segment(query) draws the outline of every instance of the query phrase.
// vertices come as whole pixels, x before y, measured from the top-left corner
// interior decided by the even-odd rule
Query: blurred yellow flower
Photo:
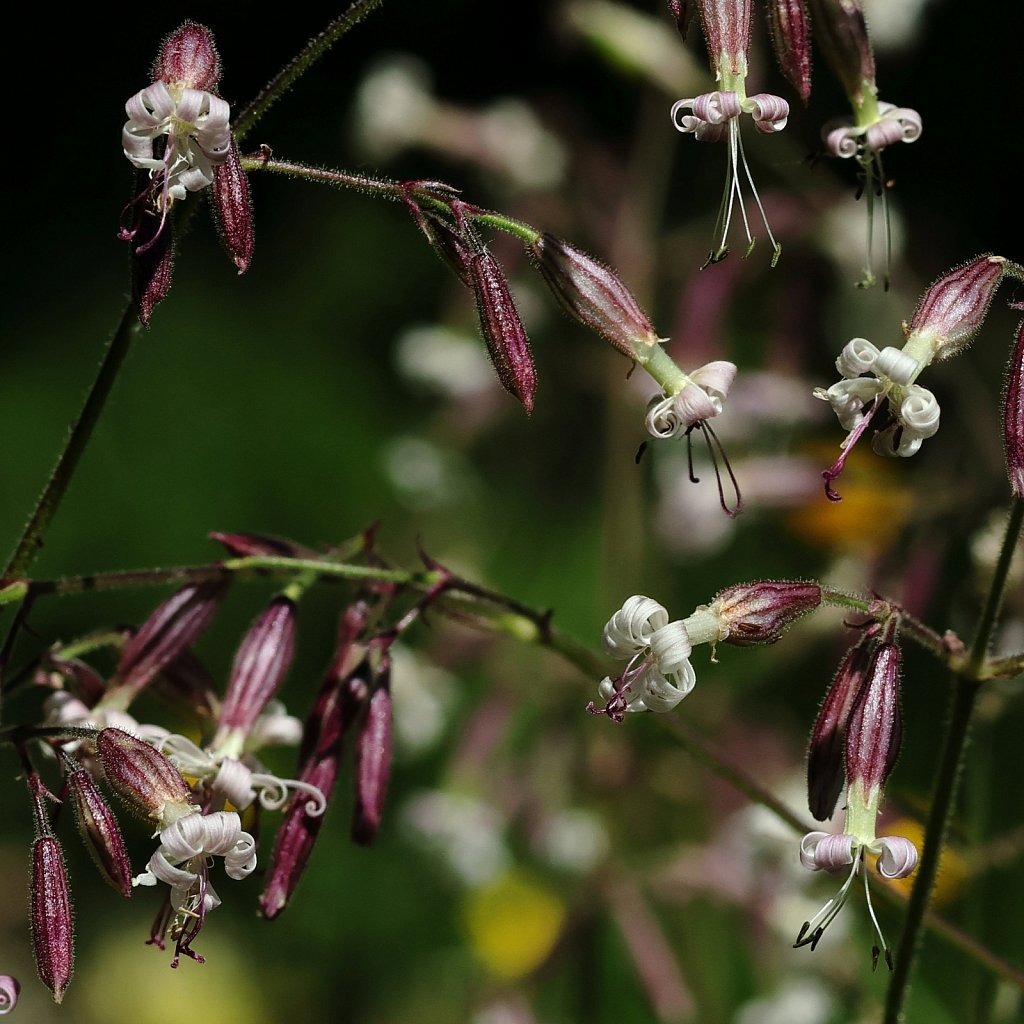
[[[523,872],[512,870],[469,892],[463,906],[463,915],[473,952],[491,973],[504,980],[512,981],[528,975],[547,958],[560,935],[566,916],[565,905],[554,893]]]

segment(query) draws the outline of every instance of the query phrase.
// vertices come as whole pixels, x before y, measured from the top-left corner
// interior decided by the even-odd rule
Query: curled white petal
[[[762,93],[749,96],[745,105],[751,112],[754,119],[756,128],[763,133],[772,133],[780,131],[786,126],[790,109],[788,102],[777,95]]]
[[[738,116],[742,110],[739,99],[736,93],[731,91],[713,91],[696,97],[692,102],[692,108],[695,116],[712,125],[719,125]]]
[[[893,423],[884,430],[876,433],[872,439],[872,448],[875,453],[883,456],[893,458],[898,457],[905,458],[913,456],[920,449],[923,439],[904,429],[900,423]]]
[[[860,147],[859,133],[853,128],[849,126],[833,128],[824,135],[824,140],[826,148],[831,155],[845,160],[856,155]]]
[[[303,725],[299,719],[287,713],[283,704],[276,700],[270,702],[253,725],[245,739],[245,750],[250,751],[271,745],[296,746],[301,741]]]
[[[718,415],[722,407],[721,399],[711,396],[691,380],[678,393],[668,396],[656,396],[650,401],[645,418],[646,429],[653,436],[660,439],[680,438],[696,423]]]
[[[823,395],[830,403],[843,429],[852,430],[859,424],[863,416],[862,408],[882,391],[883,385],[876,379],[859,377],[840,381],[830,387]]]
[[[211,785],[213,792],[223,795],[236,808],[241,810],[249,806],[256,796],[255,778],[250,768],[234,758],[224,758]]]
[[[921,368],[919,362],[911,356],[896,348],[887,346],[879,352],[872,369],[877,376],[883,376],[899,385],[908,385]]]
[[[923,128],[922,118],[918,112],[910,108],[897,108],[890,112],[889,116],[897,120],[903,130],[903,142],[911,143],[917,140],[921,135]]]
[[[7,975],[0,975],[0,1015],[5,1015],[11,1012],[16,1006],[19,996],[21,986],[17,978]]]
[[[905,426],[905,432],[909,431],[916,438],[929,438],[938,431],[940,420],[940,406],[934,395],[927,389],[918,385],[912,385],[908,390],[899,408],[899,417]]]
[[[650,638],[651,655],[658,670],[666,676],[678,671],[684,662],[686,662],[692,652],[692,647],[686,627],[682,621],[675,621],[657,629]]]
[[[722,359],[705,364],[694,371],[689,375],[694,384],[703,390],[716,408],[716,413],[721,413],[723,404],[737,375],[737,366],[733,363]]]
[[[850,340],[844,347],[836,361],[836,368],[842,377],[850,379],[857,377],[871,369],[879,355],[879,349],[866,339],[857,337]]]
[[[641,595],[634,595],[610,618],[604,629],[603,638],[604,648],[610,656],[628,660],[649,645],[651,635],[670,621],[667,610],[651,598]]]
[[[266,773],[258,773],[251,776],[252,783],[258,792],[261,806],[269,810],[279,810],[289,800],[289,790],[306,793],[310,798],[305,807],[308,816],[316,817],[321,815],[326,811],[327,800],[322,790],[307,782],[296,779],[285,779]]]
[[[885,877],[890,879],[907,877],[915,868],[918,860],[918,852],[914,844],[906,838],[897,836],[879,838],[873,846],[880,847],[879,856],[877,863],[877,870]]]
[[[815,851],[821,840],[830,834],[823,831],[812,831],[803,836],[800,842],[800,859],[803,866],[810,870],[820,870],[815,860]]]
[[[903,141],[904,135],[903,127],[896,121],[884,118],[865,128],[865,143],[868,148],[877,152],[899,141]]]
[[[840,872],[853,863],[855,850],[859,846],[854,836],[847,834],[834,834],[811,832],[801,840],[801,862],[812,870],[823,870],[833,873]]]
[[[637,693],[637,699],[630,702],[629,710],[637,710],[644,709],[660,713],[669,711],[676,707],[693,689],[696,681],[695,673],[690,662],[684,658],[672,673],[664,673],[654,664],[648,666],[642,675],[633,685]]]

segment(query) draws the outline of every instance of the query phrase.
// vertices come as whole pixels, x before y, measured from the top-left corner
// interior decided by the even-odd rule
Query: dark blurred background
[[[944,270],[983,251],[1023,259],[1014,214],[1021,148],[1014,97],[1020,14],[981,18],[954,1],[872,6],[881,98],[921,111],[923,138],[886,153],[895,235],[892,290],[855,290],[865,241],[852,167],[816,157],[820,125],[846,107],[819,60],[811,104],[803,110],[777,72],[756,13],[752,62],[762,87],[791,98],[790,125],[771,140],[746,131],[747,154],[784,255],[770,271],[767,244],[699,273],[711,239],[725,153],[670,130],[670,102],[709,87],[699,28],[684,46],[658,3],[553,2],[504,5],[394,2],[373,13],[272,109],[249,139],[282,157],[400,178],[443,178],[470,199],[564,236],[612,263],[645,304],[683,369],[729,357],[742,371],[718,429],[744,490],[746,510],[735,522],[722,515],[705,453],[696,451],[699,484],[688,483],[683,444],[655,445],[637,465],[646,387],[616,354],[559,313],[512,237],[493,236],[533,342],[541,385],[531,419],[495,383],[476,339],[473,303],[396,204],[267,176],[253,176],[258,245],[250,272],[238,279],[202,209],[179,244],[173,289],[134,349],[34,570],[39,578],[215,559],[209,530],[271,531],[314,546],[333,544],[380,520],[379,547],[399,565],[416,565],[416,543],[468,576],[554,614],[554,623],[598,650],[601,626],[630,593],[651,593],[677,618],[743,579],[811,577],[892,596],[933,625],[970,635],[1007,499],[999,430],[1003,370],[1018,317],[1002,300],[1024,298],[1008,285],[974,348],[924,381],[942,402],[943,429],[914,459],[891,464],[865,451],[850,462],[838,507],[821,498],[819,472],[835,458],[842,431],[809,390],[834,382],[834,357],[852,335],[898,346],[921,290]],[[10,752],[0,753],[4,897],[0,902],[0,969],[22,975],[24,1020],[101,1021],[165,1022],[192,1005],[226,1024],[340,1010],[352,1022],[856,1021],[872,1019],[886,979],[870,973],[868,920],[859,895],[814,954],[788,949],[799,926],[833,890],[794,868],[796,838],[683,753],[667,719],[635,716],[621,726],[583,714],[598,681],[524,644],[487,638],[437,617],[413,630],[395,681],[400,740],[387,822],[372,852],[348,844],[345,783],[293,906],[273,925],[254,919],[257,884],[214,880],[224,901],[196,943],[209,962],[168,971],[166,957],[142,945],[156,904],[149,891],[120,907],[69,837],[80,951],[77,977],[60,1012],[32,976],[24,915],[30,813]],[[242,104],[336,12],[308,4],[270,18],[245,5],[203,4],[26,12],[7,52],[33,70],[13,78],[5,218],[5,341],[0,352],[0,543],[12,548],[120,315],[128,288],[128,248],[114,236],[134,178],[117,142],[126,98],[145,85],[160,38],[188,16],[213,28],[223,59],[222,95]],[[854,634],[826,611],[770,650],[695,652],[699,688],[676,712],[801,812],[804,739],[835,666]],[[995,687],[984,705],[939,909],[1010,961],[1024,956],[1019,920],[1022,801],[1018,790],[1019,687]],[[906,652],[905,752],[888,790],[892,817],[921,821],[946,705],[945,677],[923,654]],[[919,1021],[1015,1020],[1020,997],[932,937],[912,1005]],[[142,591],[40,601],[14,660],[21,669],[49,643],[113,623],[138,623],[166,593]],[[282,698],[301,717],[327,661],[345,588],[321,586],[304,601],[298,658]],[[273,584],[237,585],[199,652],[219,679]],[[1024,633],[1024,603],[1011,594],[999,643],[1014,651]],[[40,696],[24,691],[6,715],[31,720]],[[901,915],[880,898],[887,938],[897,940]],[[148,839],[134,832],[136,865],[147,857]]]

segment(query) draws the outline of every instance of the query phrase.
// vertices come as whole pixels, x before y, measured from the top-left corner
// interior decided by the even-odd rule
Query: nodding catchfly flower
[[[170,207],[176,201],[214,184],[214,167],[226,163],[232,143],[229,104],[214,93],[220,74],[220,62],[210,31],[203,26],[188,21],[165,39],[153,68],[154,82],[130,98],[125,107],[128,118],[121,133],[124,154],[135,167],[149,172],[148,184],[130,205],[140,205],[159,215],[159,227],[145,245],[150,247],[163,230]],[[122,239],[134,238],[139,225],[121,232]]]
[[[944,274],[925,292],[909,325],[904,324],[905,342],[901,350],[890,346],[880,350],[865,338],[855,338],[846,344],[835,363],[842,379],[827,389],[815,389],[814,396],[830,403],[842,427],[849,432],[842,445],[843,452],[831,468],[823,472],[826,496],[833,501],[842,500],[831,484],[842,473],[846,459],[885,401],[890,413],[883,426],[875,432],[871,446],[876,453],[891,457],[910,457],[920,449],[923,440],[933,436],[939,428],[940,406],[933,393],[915,382],[920,374],[931,362],[941,362],[964,350],[979,330],[1006,269],[1007,260],[1000,256],[982,255]]]
[[[713,661],[715,646],[722,641],[739,647],[775,643],[792,621],[820,605],[821,591],[817,584],[786,581],[765,581],[734,586],[720,592],[709,605],[699,605],[685,620],[670,622],[667,610],[652,598],[634,594],[608,621],[603,632],[603,646],[610,657],[627,661],[626,669],[615,679],[606,677],[599,685],[599,695],[606,703],[602,709],[591,702],[586,710],[621,722],[626,712],[646,711],[665,712],[674,709],[692,690],[697,679],[689,659],[694,646],[703,643],[711,644]]]
[[[826,902],[822,909],[801,928],[793,947],[814,947],[844,906],[858,874],[862,874],[867,906],[877,940],[872,949],[873,967],[882,952],[891,971],[892,957],[871,902],[866,867],[867,855],[877,856],[877,871],[886,879],[906,878],[915,868],[919,857],[913,842],[901,836],[876,836],[876,824],[884,786],[899,753],[901,734],[899,683],[900,651],[892,624],[876,639],[869,635],[851,651],[832,686],[812,733],[808,780],[812,810],[819,816],[832,783],[831,757],[815,758],[816,746],[834,747],[837,729],[843,736],[846,794],[844,831],[839,835],[815,830],[801,838],[799,859],[806,869],[848,874],[837,895]],[[816,765],[830,777],[823,780],[812,777]]]
[[[192,800],[192,792],[177,768],[163,754],[144,741],[114,727],[100,730],[95,743],[106,779],[131,812],[154,825],[160,844],[143,873],[133,879],[133,885],[155,886],[162,881],[169,886],[169,895],[155,922],[149,941],[162,949],[168,933],[175,945],[171,966],[176,968],[182,955],[204,962],[190,946],[203,926],[206,914],[221,903],[208,877],[212,856],[223,856],[226,874],[233,879],[247,878],[256,868],[255,839],[242,829],[238,814],[224,810],[204,814]]]
[[[887,191],[888,185],[882,162],[882,150],[896,142],[913,143],[922,134],[922,118],[916,110],[880,101],[876,82],[874,57],[860,0],[810,0],[817,39],[828,64],[843,86],[852,108],[852,116],[832,119],[823,126],[821,134],[827,153],[841,159],[855,159],[859,168],[858,198],[865,195],[867,206],[867,241],[865,271],[859,287],[872,287],[876,280],[872,267],[874,204],[876,196],[881,202],[885,242],[885,287],[888,288],[891,259],[891,233]]]
[[[728,156],[725,188],[715,227],[716,242],[704,266],[721,261],[728,253],[727,240],[734,208],[738,204],[747,242],[746,255],[750,255],[755,243],[741,194],[744,180],[752,193],[773,250],[771,265],[777,264],[782,249],[772,232],[745,155],[739,128],[739,115],[750,114],[758,131],[773,135],[786,127],[790,105],[780,97],[765,93],[748,96],[746,90],[751,11],[751,0],[699,0],[699,5],[712,69],[719,87],[715,91],[677,101],[671,108],[670,116],[677,131],[693,135],[700,142],[728,141]]]
[[[742,498],[737,480],[723,446],[708,421],[721,413],[729,390],[737,373],[736,365],[727,361],[713,361],[688,374],[676,369],[669,383],[664,386],[663,393],[650,399],[645,418],[645,426],[650,435],[658,439],[686,438],[690,481],[698,482],[693,466],[691,434],[696,430],[704,436],[714,469],[722,508],[730,516],[736,516],[742,509]],[[719,465],[720,457],[733,491],[733,504],[727,502]]]

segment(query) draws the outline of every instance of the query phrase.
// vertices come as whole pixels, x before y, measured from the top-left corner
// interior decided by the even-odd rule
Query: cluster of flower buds
[[[299,576],[258,615],[238,646],[223,699],[189,648],[208,627],[225,594],[230,572],[213,567],[158,606],[134,634],[125,637],[117,669],[107,682],[81,659],[49,652],[37,679],[58,690],[47,700],[44,730],[36,741],[54,747],[64,776],[62,798],[71,802],[80,833],[103,878],[125,898],[138,886],[167,886],[148,941],[162,949],[173,943],[173,967],[184,957],[203,961],[193,946],[208,914],[221,903],[210,877],[214,858],[222,858],[228,878],[245,879],[256,869],[257,847],[250,825],[262,811],[284,810],[260,903],[265,917],[274,918],[285,908],[309,858],[340,769],[343,738],[355,737],[355,795],[351,832],[354,842],[372,844],[381,824],[391,763],[391,645],[431,600],[443,593],[449,574],[431,564],[442,580],[388,627],[396,586],[382,583],[344,610],[331,666],[304,726],[275,700],[291,665],[295,648],[298,599],[316,574]],[[59,1002],[70,979],[73,960],[70,901],[62,851],[48,818],[44,798],[50,795],[19,745],[35,807],[32,898],[33,942],[41,978]],[[132,702],[150,686],[161,687],[182,712],[194,711],[205,740],[198,742],[130,717]],[[117,821],[95,780],[105,780],[132,814],[152,827],[158,844],[143,871],[134,877]],[[317,559],[316,553],[289,542],[252,534],[215,534],[234,557]],[[299,745],[297,778],[279,778],[258,761],[257,752],[268,744]],[[350,547],[379,566],[370,531]]]
[[[834,465],[823,473],[826,493],[831,500],[840,500],[831,485],[843,470],[846,458],[884,402],[888,402],[889,418],[875,433],[871,447],[881,455],[907,457],[917,453],[923,440],[937,433],[940,416],[939,404],[931,392],[915,382],[927,365],[948,359],[962,351],[979,330],[1005,272],[1006,259],[984,254],[944,274],[925,292],[908,327],[904,325],[905,342],[901,349],[886,347],[879,350],[864,338],[854,338],[844,347],[835,364],[843,379],[827,389],[815,389],[814,396],[829,402],[848,435],[842,445],[843,453]]]
[[[773,249],[772,266],[777,263],[781,249],[772,232],[744,152],[738,121],[741,114],[750,114],[758,131],[771,135],[785,128],[789,114],[789,102],[773,94],[763,93],[747,96],[746,89],[750,36],[751,0],[698,0],[712,70],[720,88],[698,96],[680,99],[672,106],[670,116],[677,131],[691,134],[699,141],[728,141],[726,183],[715,229],[716,241],[706,263],[720,262],[728,253],[727,240],[735,207],[738,203],[747,243],[746,254],[751,252],[755,242],[743,203],[742,192],[744,178],[750,188]],[[799,48],[791,43],[798,27],[793,19],[775,18],[773,36],[783,66],[788,69],[796,66],[793,62],[806,58],[806,45],[800,55]],[[682,32],[693,11],[690,4],[677,4],[673,10]]]
[[[606,703],[602,709],[591,703],[588,710],[622,722],[626,711],[672,711],[692,690],[697,679],[689,659],[694,645],[709,643],[713,651],[718,642],[742,646],[774,644],[793,621],[821,605],[821,589],[817,584],[791,581],[764,581],[731,587],[719,593],[710,604],[698,606],[685,620],[670,621],[667,610],[653,599],[640,595],[631,596],[606,624],[603,635],[604,649],[611,657],[628,662],[626,668],[614,679],[607,677],[599,684],[599,695]]]
[[[821,707],[811,737],[808,758],[809,807],[816,820],[827,820],[832,814],[839,794],[845,783],[845,828],[839,835],[814,830],[802,838],[800,846],[800,861],[809,870],[848,874],[838,894],[801,928],[794,946],[815,946],[842,908],[868,854],[876,856],[878,873],[889,879],[906,877],[915,869],[919,855],[913,843],[901,836],[876,837],[876,824],[884,786],[898,756],[901,741],[900,694],[900,651],[896,636],[897,619],[893,617],[882,626],[870,626],[845,657]],[[865,872],[864,879],[865,895],[877,940],[873,950],[873,965],[882,952],[891,970],[891,954],[872,907]]]
[[[141,172],[142,188],[127,207],[119,237],[132,243],[134,300],[140,320],[147,326],[153,309],[170,289],[173,261],[173,236],[168,219],[174,202],[213,185],[215,221],[228,254],[241,274],[249,267],[254,245],[253,215],[248,183],[231,129],[229,104],[215,93],[220,76],[220,60],[209,29],[187,21],[164,40],[152,70],[153,82],[128,100],[122,138],[125,156]]]

